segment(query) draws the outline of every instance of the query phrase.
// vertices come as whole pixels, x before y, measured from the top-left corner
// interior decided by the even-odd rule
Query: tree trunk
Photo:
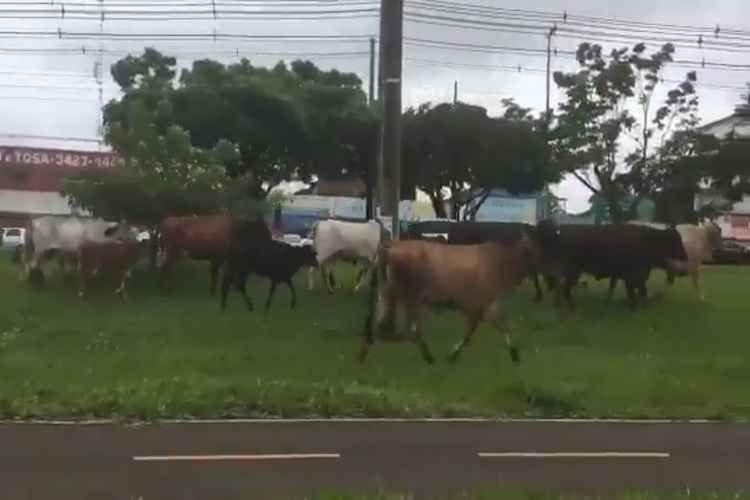
[[[488,188],[483,188],[481,194],[477,197],[472,199],[472,201],[478,198],[477,202],[471,209],[466,211],[464,215],[464,220],[475,220],[477,213],[489,196],[492,190]]]

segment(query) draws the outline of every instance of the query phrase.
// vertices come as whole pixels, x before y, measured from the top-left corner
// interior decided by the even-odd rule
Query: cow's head
[[[302,245],[300,248],[300,255],[302,266],[307,267],[317,267],[318,263],[315,248],[311,245]]]

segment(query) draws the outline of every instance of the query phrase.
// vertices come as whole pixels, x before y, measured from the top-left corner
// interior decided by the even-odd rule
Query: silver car
[[[7,248],[12,249],[20,245],[24,244],[26,228],[9,227],[11,228],[4,228],[0,229],[1,234],[0,241],[3,248]]]

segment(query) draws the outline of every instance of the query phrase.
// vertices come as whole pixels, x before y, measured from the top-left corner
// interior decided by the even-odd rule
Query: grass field
[[[34,290],[20,282],[6,255],[0,255],[0,417],[115,417],[130,418],[252,416],[462,416],[597,417],[677,417],[743,419],[749,416],[750,337],[747,327],[749,269],[715,267],[706,270],[706,304],[699,304],[687,280],[680,280],[664,299],[655,298],[645,311],[633,313],[625,306],[623,289],[618,290],[618,303],[606,305],[604,281],[578,292],[578,311],[564,316],[555,310],[549,297],[540,305],[531,303],[532,289],[525,285],[508,303],[509,322],[522,349],[522,364],[516,368],[510,361],[502,337],[483,326],[456,366],[449,365],[444,358],[463,333],[463,322],[452,310],[429,314],[426,339],[439,361],[434,367],[424,364],[414,344],[376,344],[364,365],[355,360],[367,299],[346,289],[331,297],[322,291],[306,292],[303,274],[298,275],[299,308],[290,313],[288,290],[280,287],[271,314],[248,313],[238,295],[231,295],[228,313],[220,315],[217,300],[209,297],[206,265],[183,264],[171,290],[162,293],[156,286],[156,278],[144,269],[134,274],[128,303],[121,303],[106,286],[83,302],[54,275],[44,290]],[[263,305],[268,283],[252,277],[248,288],[258,307]],[[663,289],[664,273],[654,272],[651,290]]]
[[[471,492],[450,496],[442,497],[446,500],[605,500],[743,500],[750,497],[745,491],[696,491],[690,490],[668,491],[630,491],[615,493],[611,492],[607,495],[585,494],[566,494],[542,492],[505,490],[498,490],[494,491]],[[309,500],[412,500],[417,497],[411,494],[387,493],[360,494],[352,493],[330,493],[313,497]]]
[[[452,496],[446,496],[444,500],[601,500],[690,500],[742,500],[750,497],[746,492],[738,491],[732,492],[698,491],[685,490],[679,491],[631,491],[604,495],[584,494],[567,494],[508,490],[504,491],[469,492]],[[313,500],[412,500],[416,497],[411,494],[386,493],[366,494],[331,493],[318,496]]]

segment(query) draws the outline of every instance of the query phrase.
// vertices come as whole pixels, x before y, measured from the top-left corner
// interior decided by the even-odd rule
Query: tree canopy
[[[346,173],[363,177],[374,168],[377,139],[377,118],[370,110],[359,78],[354,74],[321,70],[309,61],[293,61],[290,66],[280,63],[271,69],[253,66],[246,60],[227,66],[212,60],[196,61],[177,78],[176,59],[147,48],[141,56],[127,56],[111,66],[112,77],[121,86],[121,97],[108,103],[104,110],[105,139],[126,162],[119,171],[103,173],[88,172],[69,181],[64,189],[74,205],[104,217],[128,218],[152,225],[166,215],[213,212],[248,206],[248,199],[264,200],[275,185],[285,180],[335,177]]]
[[[448,190],[451,194],[454,216],[458,215],[458,209],[477,196],[486,198],[492,188],[502,188],[512,193],[527,193],[542,189],[547,183],[559,180],[558,172],[548,162],[543,137],[527,111],[508,100],[504,117],[490,117],[484,108],[463,103],[431,105],[427,104],[406,111],[403,123],[403,149],[406,177],[428,195],[438,216],[446,218],[445,203]],[[478,210],[482,203],[473,205]]]
[[[719,149],[718,143],[700,134],[698,112],[699,100],[696,94],[697,75],[694,71],[686,73],[683,80],[667,91],[662,103],[655,102],[656,89],[664,85],[663,71],[673,60],[675,47],[668,43],[649,55],[643,43],[605,53],[600,45],[584,43],[577,49],[578,71],[570,73],[558,72],[554,74],[555,83],[565,93],[549,135],[553,159],[562,171],[573,175],[596,195],[606,202],[613,220],[618,222],[633,216],[637,199],[643,196],[667,198],[693,196],[703,184],[707,183],[727,194],[738,192],[736,176],[743,173],[738,162],[722,163],[729,151],[720,152],[718,156],[706,154]],[[677,217],[683,219],[688,215],[682,214]],[[633,200],[629,207],[625,200]]]

